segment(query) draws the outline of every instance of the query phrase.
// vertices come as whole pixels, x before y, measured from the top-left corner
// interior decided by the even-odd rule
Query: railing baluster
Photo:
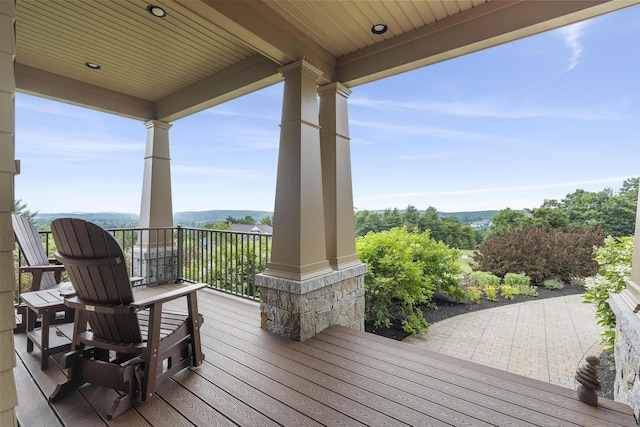
[[[143,285],[170,280],[173,274],[177,278],[206,283],[212,288],[252,299],[258,298],[254,275],[266,270],[270,255],[271,234],[247,233],[224,230],[213,230],[178,226],[178,227],[144,228],[128,228],[108,229],[121,245],[127,258],[129,272],[131,276],[144,276]],[[48,230],[40,232],[48,254],[52,254],[56,249]],[[145,255],[141,244],[150,242],[165,242],[162,248],[157,243],[149,246]],[[18,271],[19,288],[18,293],[22,292],[22,273]],[[24,265],[22,254],[18,251],[18,267]]]

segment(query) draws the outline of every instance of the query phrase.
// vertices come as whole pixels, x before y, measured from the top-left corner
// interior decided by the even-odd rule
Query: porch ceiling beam
[[[18,91],[37,96],[81,106],[140,120],[148,120],[154,118],[155,114],[153,102],[148,101],[75,80],[59,75],[16,63],[16,87]]]
[[[599,0],[558,1],[554,0],[505,0],[489,2],[435,23],[341,57],[337,60],[337,80],[351,87],[470,53],[583,20],[639,3],[639,1]]]
[[[282,66],[303,59],[322,71],[322,75],[319,80],[319,84],[324,84],[333,81],[335,76],[335,58],[323,48],[272,11],[260,1],[251,0],[243,1],[243,7],[237,7],[237,3],[232,1],[204,0],[195,1],[191,0],[175,0],[186,8],[191,10],[227,32],[235,41],[240,43]]]
[[[282,80],[282,76],[278,71],[279,65],[268,59],[256,54],[256,55],[245,60],[223,71],[194,84],[179,92],[156,102],[157,120],[169,122],[203,110],[266,87]]]

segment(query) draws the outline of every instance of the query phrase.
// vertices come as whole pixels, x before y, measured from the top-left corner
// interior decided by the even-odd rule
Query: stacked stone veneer
[[[632,407],[636,420],[640,420],[640,313],[634,313],[620,295],[610,295],[609,303],[616,316],[616,328],[615,351],[616,375],[614,387],[614,399],[619,402],[626,403]]]
[[[133,250],[133,269],[134,275],[138,275],[146,278],[142,283],[157,282],[175,281],[178,277],[178,249],[166,249],[162,248],[158,249],[144,250],[138,248]]]
[[[353,267],[333,272],[323,276],[303,281],[295,281],[261,274],[256,276],[256,283],[260,288],[261,310],[261,324],[263,329],[299,341],[309,339],[328,327],[338,325],[364,330],[364,276],[368,268],[364,263]]]

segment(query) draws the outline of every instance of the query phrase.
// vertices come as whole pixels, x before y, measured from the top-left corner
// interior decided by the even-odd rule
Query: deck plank
[[[262,330],[258,303],[209,290],[200,290],[198,294],[199,310],[206,318],[201,330],[205,361],[200,367],[183,370],[161,385],[148,402],[137,404],[114,420],[106,421],[104,405],[113,391],[90,385],[51,405],[46,399],[57,383],[65,380],[64,371],[59,366],[59,355],[52,357],[49,370],[40,371],[39,350],[27,354],[24,333],[15,336],[17,362],[16,377],[24,393],[19,396],[24,412],[16,411],[23,425],[33,424],[33,420],[59,417],[59,423],[50,425],[171,426],[239,425],[243,426],[396,425],[635,425],[631,410],[625,405],[603,399],[597,408],[578,402],[575,391],[436,353],[411,345],[343,327],[332,327],[303,343],[288,340]],[[181,302],[168,304],[172,308],[181,308]]]
[[[16,369],[14,369],[14,374],[16,386],[18,393],[19,404],[16,408],[16,415],[21,420],[21,424],[27,426],[57,427],[62,426],[55,413],[45,400],[41,399],[33,399],[32,396],[36,396],[41,393],[36,383],[31,377],[29,372],[21,359],[18,359]]]
[[[623,425],[628,425],[629,416],[633,417],[633,412],[629,406],[605,399],[599,399],[600,405],[596,407],[577,401],[577,396],[575,391],[566,388],[525,377],[519,375],[438,353],[405,343],[395,341],[391,341],[377,335],[361,337],[361,333],[347,328],[335,327],[326,331],[327,335],[343,337],[348,342],[357,341],[365,345],[368,352],[372,349],[385,350],[387,357],[399,358],[403,360],[418,361],[457,376],[500,386],[510,393],[503,398],[508,399],[512,393],[523,395],[528,398],[542,401],[542,409],[547,411],[550,405],[568,409],[600,419],[604,422]]]

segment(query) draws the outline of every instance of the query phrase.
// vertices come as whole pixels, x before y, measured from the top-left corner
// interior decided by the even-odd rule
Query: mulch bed
[[[534,300],[566,296],[583,293],[584,289],[580,287],[565,286],[562,290],[549,290],[539,286],[537,298],[521,295],[517,295],[511,300],[498,296],[498,301],[492,301],[482,297],[479,303],[475,303],[467,301],[458,303],[446,296],[437,294],[432,299],[438,308],[422,307],[423,315],[429,324],[438,322],[454,316],[497,307]],[[603,397],[613,400],[613,388],[615,377],[615,363],[612,356],[603,352],[600,356],[601,364],[598,370],[602,389],[598,394]],[[403,330],[399,321],[393,321],[390,328],[373,328],[373,322],[365,322],[366,331],[389,338],[401,341],[409,335]]]

